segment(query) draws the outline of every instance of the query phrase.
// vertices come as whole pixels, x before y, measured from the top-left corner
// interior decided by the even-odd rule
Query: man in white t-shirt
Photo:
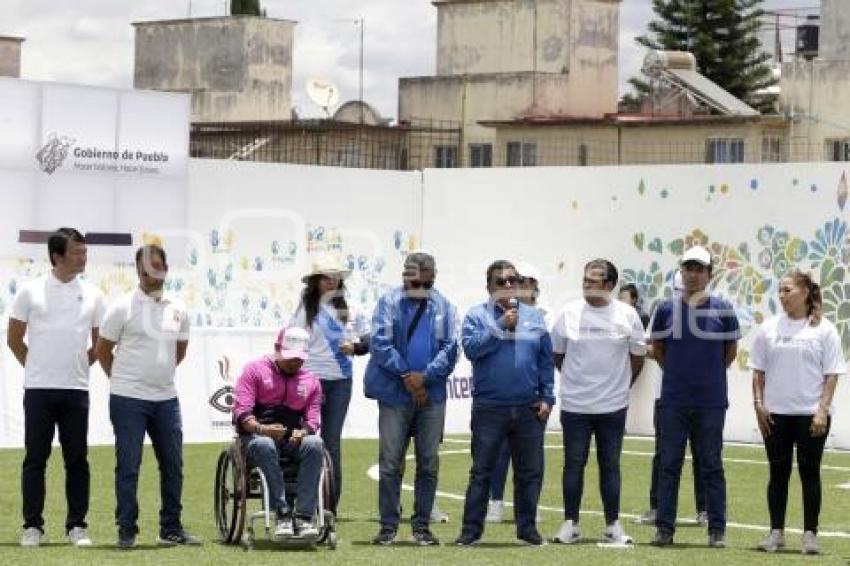
[[[24,284],[17,293],[8,324],[7,344],[24,369],[24,419],[26,455],[23,462],[21,481],[24,523],[21,545],[29,547],[39,546],[44,532],[45,470],[57,426],[65,464],[67,512],[65,528],[69,540],[76,546],[91,546],[86,520],[89,505],[90,475],[87,457],[87,440],[89,409],[89,368],[94,360],[93,350],[88,346],[96,341],[104,307],[102,294],[95,286],[79,278],[86,266],[87,250],[83,234],[72,228],[60,228],[48,237],[48,253],[52,268],[49,274]]]
[[[161,499],[159,545],[200,545],[200,540],[184,530],[181,520],[183,471],[182,448],[183,440],[180,406],[175,385],[175,370],[185,357],[189,336],[188,314],[182,304],[163,295],[163,285],[168,270],[166,252],[158,245],[145,245],[136,252],[136,266],[139,279],[139,289],[114,301],[105,315],[96,349],[97,358],[110,380],[110,418],[114,428],[116,447],[115,489],[117,502],[118,548],[133,549],[139,531],[137,523],[139,513],[137,487],[145,434],[149,436],[159,465]]]
[[[583,488],[583,472],[588,458],[591,436],[595,436],[600,478],[600,489],[606,524],[603,534],[604,542],[619,544],[632,544],[632,539],[623,530],[619,522],[620,490],[621,486],[620,463],[630,388],[643,366],[646,349],[644,330],[640,317],[634,308],[611,297],[618,280],[617,268],[609,261],[599,258],[588,263],[584,268],[583,288],[584,298],[568,303],[557,317],[551,332],[555,365],[560,371],[560,395],[564,450],[563,489],[565,519],[553,541],[568,544],[580,539],[579,513]]]

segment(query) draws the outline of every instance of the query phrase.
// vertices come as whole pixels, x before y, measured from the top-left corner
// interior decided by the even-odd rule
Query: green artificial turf
[[[823,556],[812,558],[799,555],[799,534],[788,533],[789,550],[771,557],[754,550],[768,521],[765,494],[767,470],[763,448],[730,446],[725,449],[729,523],[726,550],[707,549],[705,529],[684,524],[677,530],[675,547],[659,550],[648,545],[654,529],[634,524],[632,518],[646,510],[653,443],[638,439],[626,440],[622,462],[622,523],[638,544],[632,549],[599,548],[596,543],[603,526],[594,453],[586,470],[581,525],[585,540],[572,546],[550,544],[540,549],[517,545],[512,521],[488,526],[479,547],[458,549],[450,544],[457,535],[470,459],[464,437],[452,437],[443,446],[440,475],[440,507],[450,515],[450,523],[432,526],[444,544],[440,547],[422,548],[409,544],[410,526],[402,523],[397,544],[390,547],[374,547],[368,542],[377,531],[377,483],[366,475],[377,459],[377,443],[369,440],[344,441],[344,493],[340,511],[339,546],[334,552],[320,546],[314,550],[284,549],[260,542],[251,552],[217,543],[212,510],[214,471],[221,444],[191,445],[185,446],[184,522],[188,530],[204,538],[205,544],[199,548],[157,548],[155,543],[159,502],[158,474],[152,452],[146,448],[139,493],[141,506],[139,546],[130,552],[115,551],[113,472],[115,456],[111,447],[91,448],[92,493],[89,523],[95,546],[89,549],[71,548],[64,539],[64,477],[59,449],[54,451],[48,474],[48,497],[46,513],[48,543],[37,549],[20,549],[20,450],[0,450],[0,476],[6,480],[0,497],[0,565],[19,564],[270,564],[293,560],[303,563],[358,564],[515,564],[532,561],[541,565],[576,560],[583,564],[681,564],[710,562],[720,564],[816,562],[820,564],[845,564],[850,558],[850,491],[836,486],[850,482],[850,453],[826,453],[824,468],[821,531],[845,534],[837,537],[821,536]],[[541,533],[552,538],[562,520],[560,479],[561,463],[560,436],[547,435],[547,467],[541,501]],[[694,516],[690,464],[685,463],[678,514],[685,520]],[[799,480],[794,473],[789,498],[788,528],[800,528],[802,519]],[[412,492],[402,493],[406,515],[412,507]],[[410,461],[405,484],[412,485],[413,465]]]

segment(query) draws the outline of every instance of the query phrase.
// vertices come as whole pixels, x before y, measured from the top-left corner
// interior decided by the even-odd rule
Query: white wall
[[[845,353],[850,353],[850,287],[845,270],[850,254],[844,202],[848,195],[843,164],[791,164],[767,166],[675,166],[645,167],[428,170],[425,174],[423,243],[435,253],[442,266],[439,282],[463,309],[485,299],[484,274],[487,263],[498,258],[533,263],[542,274],[542,303],[552,309],[580,296],[583,264],[597,257],[609,258],[620,268],[621,282],[636,282],[649,303],[667,293],[682,248],[696,239],[710,247],[717,262],[714,291],[729,297],[737,307],[744,333],[739,359],[729,374],[730,407],[725,434],[730,440],[755,441],[759,439],[751,405],[750,373],[744,370],[755,321],[776,311],[778,279],[793,263],[813,272],[824,285],[825,315],[836,323],[843,335]],[[651,381],[658,368],[653,363],[635,385],[628,424],[629,433],[651,434],[653,389]],[[850,418],[844,409],[850,400],[850,389],[839,385],[831,440],[834,446],[850,447]],[[759,283],[768,287],[762,295],[752,294],[752,285]],[[831,267],[829,253],[838,253],[838,267]],[[465,363],[456,373],[468,376],[469,370]],[[827,222],[835,222],[836,230],[824,230]]]
[[[219,373],[219,360],[228,356],[231,382],[246,361],[267,351],[273,333],[294,309],[308,253],[328,248],[351,260],[355,271],[350,281],[351,304],[368,311],[385,285],[398,283],[403,255],[421,244],[438,258],[438,287],[457,303],[461,312],[486,298],[484,269],[496,257],[533,263],[542,274],[543,303],[552,309],[579,295],[583,263],[598,256],[610,258],[621,270],[621,280],[636,282],[649,303],[665,295],[682,248],[693,239],[705,240],[719,259],[715,291],[734,300],[745,332],[739,363],[744,365],[755,322],[775,311],[777,278],[793,262],[813,271],[824,284],[825,312],[842,333],[846,353],[850,347],[850,284],[845,271],[850,249],[846,228],[844,168],[841,164],[500,169],[486,170],[428,170],[424,174],[194,160],[189,169],[185,223],[158,229],[157,200],[125,206],[120,213],[162,235],[169,250],[184,257],[173,265],[168,287],[182,296],[191,309],[194,332],[187,361],[177,372],[188,442],[227,438],[226,416],[209,406],[209,398],[229,382]],[[0,445],[21,445],[21,370],[5,348],[0,377]],[[42,247],[27,246],[0,259],[0,315],[8,316],[13,286],[47,269]],[[747,372],[738,365],[729,374],[731,403],[726,430],[729,440],[757,441]],[[364,358],[355,365],[355,393],[345,435],[376,436],[376,405],[361,395]],[[453,378],[447,433],[468,432],[468,363],[461,361]],[[130,267],[95,258],[90,260],[89,277],[112,296],[136,284]],[[628,424],[631,433],[651,434],[652,376],[649,369],[635,387]],[[106,411],[106,380],[98,370],[92,371],[92,443],[112,441]],[[850,448],[850,420],[845,411],[850,394],[842,381],[838,387],[832,445]],[[15,210],[5,209],[9,223],[34,213],[29,203],[12,201]],[[752,292],[755,284],[766,288],[762,294]]]

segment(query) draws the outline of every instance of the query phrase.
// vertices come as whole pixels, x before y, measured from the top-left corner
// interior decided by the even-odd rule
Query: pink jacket
[[[268,407],[281,405],[303,414],[305,426],[312,435],[320,431],[321,419],[322,390],[319,380],[311,373],[301,368],[294,376],[283,376],[273,359],[267,355],[257,360],[246,365],[236,385],[233,412],[234,423],[238,425],[254,413],[255,407],[261,405]]]

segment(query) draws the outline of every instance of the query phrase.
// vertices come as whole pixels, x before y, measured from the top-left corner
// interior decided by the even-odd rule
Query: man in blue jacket
[[[415,481],[414,514],[412,519],[413,541],[423,546],[440,544],[428,528],[438,480],[438,449],[444,426],[447,378],[452,373],[457,359],[456,312],[450,302],[433,287],[436,274],[435,260],[431,255],[420,252],[408,255],[405,261],[402,287],[392,289],[380,298],[373,316],[370,349],[371,356],[365,374],[365,396],[378,400],[379,407],[379,509],[381,528],[373,540],[373,544],[390,545],[395,539],[400,518],[399,506],[401,482],[401,468],[409,435],[413,433],[417,465]]]
[[[483,533],[488,501],[491,473],[496,464],[503,439],[508,438],[515,477],[514,494],[517,537],[526,544],[537,545],[545,544],[535,525],[536,510],[543,478],[543,441],[547,418],[554,403],[554,367],[551,341],[542,317],[536,309],[517,301],[519,274],[510,262],[499,259],[487,268],[487,287],[490,297],[487,302],[471,309],[462,325],[462,346],[473,367],[473,399],[471,424],[473,461],[465,501],[462,530],[455,542],[460,546],[469,546],[477,542]]]

